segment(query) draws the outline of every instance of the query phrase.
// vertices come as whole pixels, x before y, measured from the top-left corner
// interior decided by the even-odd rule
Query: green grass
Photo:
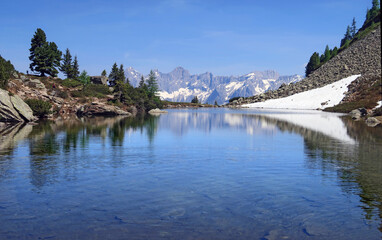
[[[61,84],[66,87],[71,88],[75,88],[82,85],[83,84],[79,81],[74,79],[70,79],[66,78],[68,79],[62,80]]]

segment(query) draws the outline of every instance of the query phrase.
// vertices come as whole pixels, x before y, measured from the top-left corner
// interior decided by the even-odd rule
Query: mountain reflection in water
[[[96,233],[87,233],[70,227],[61,237],[68,237],[78,233],[82,238],[105,237],[113,228],[117,238],[153,238],[157,237],[180,238],[192,233],[192,238],[246,238],[252,235],[264,239],[288,237],[295,238],[329,238],[344,239],[364,237],[366,232],[370,238],[382,237],[382,128],[368,128],[361,122],[355,122],[345,116],[317,112],[208,109],[194,110],[170,110],[167,115],[130,118],[87,118],[68,121],[42,122],[37,125],[17,125],[0,130],[0,219],[4,229],[0,229],[0,238],[23,238],[50,237],[46,229],[31,230],[44,221],[44,217],[38,221],[33,217],[41,207],[41,203],[58,204],[54,209],[77,210],[85,199],[75,200],[76,194],[91,199],[100,198],[101,203],[95,203],[91,209],[83,209],[85,216],[77,216],[83,221],[92,221],[91,229],[103,227],[104,231]],[[358,208],[363,211],[364,231],[356,231],[358,219],[341,230],[341,224],[348,220],[340,218],[350,213],[335,213],[340,194],[351,202],[358,201],[357,207],[347,203],[354,216],[358,216]],[[339,187],[342,193],[324,192],[319,189],[310,189],[297,179],[303,175],[322,178],[323,190],[326,185]],[[117,221],[128,224],[115,226],[95,213],[93,209],[100,209],[103,201],[110,204],[106,207],[108,212],[115,212]],[[280,202],[273,202],[271,192],[282,187],[271,184],[278,179],[288,179],[301,186],[288,186],[279,193]],[[104,196],[123,196],[129,195],[130,205],[134,199],[134,210],[116,203]],[[43,197],[47,194],[53,200],[54,196],[47,193],[58,191],[65,194],[69,202],[51,202]],[[160,212],[170,207],[170,197],[175,189],[186,192],[179,196],[184,200],[176,203],[166,212]],[[122,175],[123,171],[132,173],[131,177],[118,178],[121,182],[108,182],[114,178]],[[197,189],[192,182],[198,173],[209,181],[194,180],[198,183]],[[308,209],[299,208],[300,204],[308,204],[309,209],[317,209],[317,214],[311,214]],[[129,220],[120,217],[119,211],[129,212]],[[64,218],[67,213],[73,219],[69,213],[56,212],[54,217]],[[26,219],[30,227],[15,229],[14,225],[26,224]],[[152,206],[150,195],[158,195]],[[132,231],[129,224],[142,227]],[[303,158],[301,165],[292,158]],[[172,179],[178,171],[184,175]],[[287,202],[288,197],[294,197],[295,202]],[[248,223],[256,224],[258,228],[252,229]],[[67,190],[68,185],[76,188],[71,192]],[[228,196],[226,190],[239,195]],[[192,224],[191,228],[184,228],[186,222]],[[298,189],[306,193],[290,192]],[[16,211],[23,217],[15,218]],[[206,192],[211,186],[215,186],[211,192]],[[333,216],[324,213],[333,210]],[[114,185],[119,188],[102,188]],[[30,188],[24,180],[29,180]],[[244,211],[240,206],[246,206]],[[99,222],[93,222],[97,217]]]

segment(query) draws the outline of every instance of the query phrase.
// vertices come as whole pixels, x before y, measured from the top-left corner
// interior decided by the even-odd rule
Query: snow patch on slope
[[[296,94],[283,98],[275,99],[271,99],[264,102],[259,102],[248,104],[243,105],[243,107],[253,108],[257,108],[294,109],[303,109],[310,110],[321,109],[334,106],[338,104],[344,97],[347,90],[348,85],[353,81],[361,75],[353,75],[323,87]]]

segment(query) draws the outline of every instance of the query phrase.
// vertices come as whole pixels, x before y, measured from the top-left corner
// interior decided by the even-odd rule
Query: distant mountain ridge
[[[209,72],[191,75],[188,70],[178,66],[174,70],[168,73],[163,73],[155,69],[154,72],[157,77],[159,88],[159,95],[162,99],[177,102],[190,102],[194,96],[197,96],[200,102],[212,104],[216,101],[219,105],[227,102],[230,98],[237,97],[247,97],[262,93],[268,90],[272,90],[276,89],[281,85],[299,81],[303,78],[298,75],[284,76],[280,76],[278,72],[272,70],[260,71],[255,71],[245,75],[239,76],[215,76]],[[140,80],[143,75],[131,67],[125,70],[126,76],[134,87],[138,86]]]

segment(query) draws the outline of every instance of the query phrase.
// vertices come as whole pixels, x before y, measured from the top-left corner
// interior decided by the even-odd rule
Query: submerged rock
[[[373,117],[369,117],[369,119],[368,117],[366,121],[365,121],[368,126],[370,127],[374,127],[382,123],[377,119]]]

